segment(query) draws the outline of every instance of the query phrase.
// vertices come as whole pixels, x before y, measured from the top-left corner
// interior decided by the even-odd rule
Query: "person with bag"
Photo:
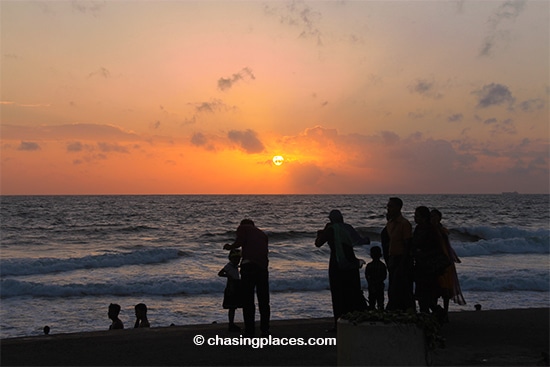
[[[329,273],[329,281],[334,318],[334,328],[327,330],[331,332],[336,332],[337,321],[341,316],[349,312],[356,311],[362,311],[368,308],[361,286],[361,282],[359,270],[366,262],[357,258],[353,250],[353,246],[366,244],[370,244],[370,238],[362,238],[352,226],[344,222],[342,213],[338,210],[332,210],[329,215],[330,222],[326,224],[323,230],[317,231],[317,236],[315,242],[315,247],[320,247],[327,242],[330,248]]]

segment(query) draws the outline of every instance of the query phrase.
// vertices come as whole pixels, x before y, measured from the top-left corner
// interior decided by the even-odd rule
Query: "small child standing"
[[[381,260],[382,252],[379,246],[375,246],[370,249],[370,255],[373,260],[366,265],[365,275],[368,285],[368,300],[369,306],[368,308],[372,310],[376,308],[380,310],[384,310],[384,291],[385,287],[384,282],[387,276],[387,267]]]
[[[136,305],[135,306],[135,310],[136,320],[134,326],[134,328],[139,328],[150,327],[150,324],[147,318],[147,307],[144,303],[140,303]]]
[[[112,324],[109,326],[109,330],[118,329],[124,329],[123,323],[122,322],[119,318],[118,316],[120,312],[121,308],[120,305],[111,303],[109,306],[108,311],[108,318],[112,320]]]
[[[241,287],[240,286],[239,263],[241,259],[241,250],[232,249],[229,254],[229,263],[226,264],[223,269],[219,271],[218,276],[228,278],[224,292],[224,297],[222,305],[224,309],[228,309],[229,331],[241,331],[241,328],[234,324],[235,310],[242,307]]]

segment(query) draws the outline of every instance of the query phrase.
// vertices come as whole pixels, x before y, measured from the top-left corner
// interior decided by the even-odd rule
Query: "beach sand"
[[[337,365],[337,346],[265,346],[259,349],[248,346],[196,346],[192,339],[197,335],[202,335],[206,338],[240,338],[238,334],[227,332],[227,324],[211,324],[164,327],[64,334],[56,334],[17,338],[1,339],[0,346],[1,365],[146,365],[226,366],[233,365],[246,366],[271,365],[287,366],[310,365]],[[477,365],[490,366],[507,366],[548,365],[548,360],[542,357],[549,352],[549,308],[535,309],[472,311],[454,312],[449,315],[450,323],[444,325],[440,334],[446,339],[445,348],[436,349],[432,356],[433,366]],[[332,318],[299,320],[272,320],[271,330],[273,338],[324,338],[337,336],[324,331],[332,326]]]

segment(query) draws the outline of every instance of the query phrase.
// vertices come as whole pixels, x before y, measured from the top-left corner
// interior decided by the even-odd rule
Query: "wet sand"
[[[128,329],[124,330],[45,335],[28,337],[4,339],[0,341],[0,362],[1,366],[20,365],[34,366],[41,365],[58,365],[75,366],[80,365],[107,366],[132,365],[155,366],[259,366],[337,365],[337,346],[266,346],[254,349],[251,345],[225,346],[195,345],[193,340],[196,335],[201,335],[205,338],[240,338],[239,334],[227,332],[227,324],[212,324],[163,327],[153,327],[149,329]],[[444,325],[440,333],[445,339],[445,348],[436,349],[432,354],[433,366],[507,366],[548,365],[549,339],[549,322],[550,308],[531,309],[475,311],[454,312],[449,315],[450,323]],[[332,326],[332,318],[322,319],[284,320],[271,321],[272,338],[324,338],[337,336],[324,331]]]

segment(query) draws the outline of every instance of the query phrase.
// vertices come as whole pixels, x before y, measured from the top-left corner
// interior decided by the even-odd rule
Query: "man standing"
[[[412,227],[409,221],[402,216],[401,210],[403,206],[403,201],[397,197],[391,197],[388,202],[387,207],[387,217],[388,221],[386,226],[389,239],[389,264],[388,268],[389,276],[388,299],[387,310],[400,310],[405,311],[411,308],[415,309],[415,302],[413,296],[413,281],[412,277],[413,261],[410,252],[410,241],[412,237]]]
[[[236,231],[236,241],[232,244],[225,244],[224,249],[229,250],[242,247],[241,276],[241,287],[243,299],[243,315],[245,326],[245,336],[254,336],[255,332],[255,310],[254,295],[256,292],[260,315],[260,329],[263,337],[269,335],[270,311],[269,287],[268,274],[268,237],[264,232],[257,228],[252,220],[248,219],[243,219]]]

